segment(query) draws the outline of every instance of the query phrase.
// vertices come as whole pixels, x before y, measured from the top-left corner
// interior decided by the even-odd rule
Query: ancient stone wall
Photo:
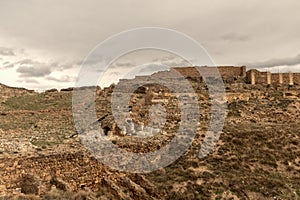
[[[180,68],[182,67],[178,67],[176,68],[172,68],[171,72],[172,71],[179,72],[182,76],[187,77],[199,77],[200,75],[200,74],[196,67],[186,67]]]
[[[294,83],[300,85],[300,73],[295,73],[293,74],[294,78],[293,76],[294,82]]]
[[[283,83],[289,83],[289,74],[285,73],[283,73]]]
[[[282,81],[283,84],[283,79],[282,75],[284,74],[280,73],[272,73],[271,76],[271,83],[274,84],[281,84],[280,81],[281,79]],[[281,78],[280,77],[281,75]]]
[[[219,72],[222,77],[245,77],[246,75],[246,67],[244,66],[239,67],[227,66],[222,66],[218,67]]]
[[[248,71],[247,72],[246,78],[248,83],[255,84],[262,84],[267,82],[267,73],[265,72],[261,72],[255,69],[252,69]]]
[[[207,76],[211,72],[213,76],[215,71],[214,67],[198,67],[198,70],[197,67],[177,67],[172,69],[175,70],[182,74],[183,76],[188,77],[199,77],[199,70],[201,73],[205,73]],[[229,66],[218,66],[217,68],[222,78],[223,77],[246,77],[246,67],[244,66],[239,67]]]
[[[257,84],[266,84],[267,82],[267,72],[262,72],[258,73],[255,75],[256,83]]]
[[[300,84],[300,73],[277,73],[263,72],[253,69],[246,71],[246,66],[218,66],[217,68],[220,75],[226,83],[233,83],[235,82],[230,80],[233,79],[243,82],[246,81],[246,83],[254,85],[255,84],[263,85],[276,84],[284,84],[289,85]],[[139,80],[143,80],[152,79],[149,77],[160,78],[178,78],[182,77],[191,78],[197,78],[201,81],[203,75],[208,76],[215,76],[216,68],[214,67],[177,67],[175,68],[171,68],[170,71],[163,71],[155,73],[150,76],[139,76],[134,79]],[[126,80],[122,79],[120,82],[126,83]]]
[[[289,85],[300,84],[300,73],[275,73],[265,72],[261,72],[255,69],[250,69],[252,70],[247,71],[246,75],[246,79],[247,83],[249,83],[253,85],[256,84],[266,85],[267,84],[280,84]]]

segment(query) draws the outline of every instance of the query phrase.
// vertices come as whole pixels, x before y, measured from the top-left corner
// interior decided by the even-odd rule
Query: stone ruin
[[[86,188],[96,191],[106,186],[119,196],[127,196],[121,192],[125,188],[123,185],[127,184],[129,180],[134,180],[145,187],[149,190],[154,187],[151,185],[148,187],[141,174],[135,176],[113,171],[96,160],[86,152],[79,143],[75,143],[72,138],[72,143],[62,146],[61,152],[58,151],[54,153],[39,149],[34,149],[31,156],[25,156],[18,154],[8,154],[3,150],[0,167],[1,169],[0,191],[17,192],[17,188],[25,188],[17,185],[18,180],[25,179],[24,183],[28,184],[25,180],[36,180],[30,175],[35,175],[40,180],[36,181],[41,185],[38,192],[42,194],[50,189],[54,184],[57,188],[61,188],[54,177],[58,177],[66,182],[69,189],[74,191]],[[178,106],[174,96],[172,96],[171,92],[158,85],[148,85],[140,86],[135,90],[129,105],[129,111],[132,118],[124,118],[124,127],[121,129],[114,123],[109,104],[115,85],[103,89],[97,88],[97,95],[101,103],[98,108],[101,112],[99,122],[107,135],[116,135],[151,136],[156,135],[161,126],[165,126],[163,130],[167,127],[174,128],[179,117],[178,110],[176,110]],[[236,100],[248,100],[252,98],[264,99],[268,92],[266,85],[279,85],[286,86],[290,85],[296,87],[299,83],[299,74],[285,73],[279,74],[252,70],[246,71],[246,66],[232,67],[217,67],[225,85],[226,89],[227,102],[232,102]],[[183,68],[173,68],[169,71],[159,72],[152,75],[152,77],[161,78],[174,78],[172,71],[178,72],[191,83],[197,95],[197,98],[203,103],[202,107],[207,108],[208,112],[201,113],[201,119],[209,119],[209,108],[210,104],[205,100],[208,99],[207,90],[201,76],[196,67],[185,67]],[[158,106],[153,116],[167,113],[166,121],[155,121],[152,129],[147,129],[147,125],[152,122],[147,119],[149,109],[153,104]],[[11,90],[12,88],[5,87],[0,85],[1,90],[5,95],[10,97],[27,94],[32,94],[31,91],[23,90]],[[131,80],[120,80],[120,84],[125,84],[140,79],[148,79],[149,75],[145,77],[141,76]],[[188,98],[192,94],[182,91],[182,98]],[[11,147],[16,150],[14,142],[13,145],[2,147],[7,150]],[[73,91],[72,88],[60,91],[65,93]],[[138,120],[140,115],[145,116],[145,121]],[[171,110],[172,114],[168,116],[169,110],[165,111],[164,106]],[[20,146],[27,151],[31,146]],[[202,70],[210,71],[210,67],[203,67]],[[8,144],[8,140],[2,140],[4,144]],[[156,142],[155,145],[148,145],[152,148],[156,148]],[[180,86],[180,82],[176,81],[174,83]],[[24,142],[20,139],[18,145]],[[35,189],[30,193],[37,193]],[[298,92],[294,95],[300,97]],[[261,120],[260,115],[256,120]],[[71,117],[71,111],[67,111]],[[19,115],[24,114],[18,111]],[[55,90],[50,92],[59,92]],[[22,176],[25,172],[25,178]],[[149,117],[156,119],[157,117]]]
[[[292,85],[296,84],[299,85],[300,83],[300,73],[277,73],[265,72],[261,72],[255,69],[250,69],[252,70],[247,71],[247,83],[249,83],[253,85],[259,84],[262,85],[270,85],[274,84],[281,85]]]
[[[133,79],[121,79],[116,86],[119,87],[119,97],[121,98],[122,94],[127,93],[123,91],[129,91],[132,86],[136,87],[136,91],[130,91],[133,92],[143,94],[149,96],[143,96],[145,100],[144,105],[150,104],[161,105],[165,98],[171,95],[163,89],[159,92],[165,95],[163,99],[154,99],[153,96],[158,96],[158,93],[149,90],[149,87],[136,83],[151,81],[151,79],[159,80],[170,80],[175,86],[180,88],[180,80],[185,79],[195,83],[203,83],[205,84],[201,73],[205,74],[206,77],[214,77],[215,68],[217,68],[220,75],[225,85],[243,84],[248,85],[262,85],[260,86],[269,85],[289,85],[300,84],[300,73],[278,73],[262,72],[252,69],[247,71],[245,66],[226,66],[210,67],[204,66],[206,67],[178,67],[172,68],[168,71],[161,71],[148,76],[137,76]],[[153,134],[162,127],[163,127],[165,122],[158,122],[154,124],[149,128],[146,123],[131,119],[129,116],[124,116],[119,120],[124,122],[121,128],[122,135],[142,135],[146,133],[148,136]],[[226,90],[227,102],[236,99],[247,100],[251,97],[251,93],[246,94],[242,93],[237,97],[236,92],[231,93]],[[190,94],[184,91],[180,91],[180,94],[184,96],[190,97]],[[117,112],[125,112],[128,106],[126,104],[125,107]],[[154,115],[162,114],[162,108],[160,108]],[[116,129],[117,125],[114,124],[112,129]],[[126,102],[129,102],[127,98]]]

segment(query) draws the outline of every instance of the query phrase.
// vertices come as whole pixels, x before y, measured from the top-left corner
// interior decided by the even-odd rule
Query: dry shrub
[[[40,181],[34,175],[28,174],[23,174],[19,182],[19,187],[21,188],[21,192],[24,194],[33,194],[38,195],[39,193],[39,189]]]

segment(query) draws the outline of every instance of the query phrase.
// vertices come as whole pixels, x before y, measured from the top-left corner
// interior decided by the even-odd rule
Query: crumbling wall
[[[267,72],[262,72],[255,74],[256,84],[266,84],[267,82]]]
[[[263,85],[270,84],[300,84],[300,73],[292,73],[294,74],[286,73],[277,73],[263,72],[253,69],[246,71],[246,66],[218,66],[217,68],[220,75],[226,83],[232,83],[235,81],[229,81],[232,79],[237,79],[242,82],[246,81],[246,83],[253,84],[259,84]],[[178,77],[199,78],[200,81],[204,73],[206,77],[207,76],[215,76],[216,67],[210,67],[204,66],[206,67],[181,67],[171,68],[170,71],[163,71],[155,73],[150,76],[157,78],[180,78]],[[136,78],[136,80],[149,78],[149,76],[141,76]],[[126,82],[126,80],[119,80],[123,82]]]
[[[54,175],[58,177],[62,180],[68,183],[69,189],[74,191],[78,190],[83,186],[97,191],[97,183],[99,184],[103,175],[105,168],[102,163],[99,162],[88,155],[84,153],[80,152],[70,153],[50,155],[44,156],[23,158],[7,159],[3,158],[1,161],[2,165],[0,174],[1,178],[0,183],[1,185],[5,185],[7,189],[12,189],[18,187],[18,181],[23,174],[33,174],[41,179],[42,183],[41,183],[45,188],[41,188],[41,193],[45,192],[50,189],[51,185],[50,181],[52,176]]]
[[[219,72],[222,77],[246,77],[246,67],[244,66],[239,67],[229,66],[221,66],[219,67],[218,68]]]
[[[280,84],[280,76],[282,76],[282,74],[278,73],[272,73],[271,76],[271,83],[274,84]],[[282,80],[283,82],[283,79]]]
[[[285,84],[289,84],[289,78],[290,80],[289,75],[289,73],[284,73],[282,74],[283,78],[283,83]]]
[[[187,77],[202,77],[201,73],[205,73],[207,75],[214,75],[214,74],[216,67],[178,67],[174,68],[170,68],[172,69],[168,71],[159,72],[152,75],[155,77],[167,78],[172,77],[177,77],[179,72],[182,76]],[[217,68],[221,77],[246,77],[246,67],[244,66],[239,67],[231,66],[218,66]]]
[[[295,73],[293,74],[294,76],[294,83],[300,85],[300,73]]]
[[[250,84],[280,84],[289,85],[300,84],[300,73],[275,73],[265,72],[261,72],[255,69],[250,69],[252,70],[247,71],[246,76],[246,82]]]
[[[182,76],[187,77],[197,77],[201,76],[199,72],[196,67],[178,67],[174,68],[171,70],[179,72]]]

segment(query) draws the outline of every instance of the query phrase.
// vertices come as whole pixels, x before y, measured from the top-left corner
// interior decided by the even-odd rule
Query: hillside
[[[0,129],[0,197],[4,199],[14,198],[19,199],[86,199],[300,199],[300,136],[300,87],[296,85],[254,85],[246,84],[243,79],[229,80],[225,81],[228,111],[224,127],[220,138],[212,154],[202,159],[198,158],[199,150],[207,130],[211,112],[210,108],[211,104],[206,85],[197,78],[188,77],[196,93],[200,107],[200,123],[193,143],[186,153],[175,162],[167,167],[147,174],[135,174],[117,171],[103,164],[92,156],[81,143],[74,125],[72,114],[72,91],[51,91],[39,94],[27,90],[7,87],[1,84]],[[173,135],[180,116],[176,99],[168,89],[155,85],[149,85],[146,92],[142,87],[133,94],[130,101],[133,120],[148,124],[150,118],[148,110],[151,105],[158,102],[168,111],[167,121],[164,129],[155,136],[143,139],[121,134],[119,129],[115,127],[112,116],[110,104],[112,92],[115,86],[103,89],[97,88],[96,108],[97,118],[106,117],[98,123],[103,128],[107,127],[109,139],[115,144],[128,151],[137,152],[149,152],[160,148],[169,142]]]
[[[11,97],[23,96],[24,95],[33,94],[34,92],[35,91],[24,89],[26,88],[22,88],[10,87],[0,83],[0,102],[2,102]]]

